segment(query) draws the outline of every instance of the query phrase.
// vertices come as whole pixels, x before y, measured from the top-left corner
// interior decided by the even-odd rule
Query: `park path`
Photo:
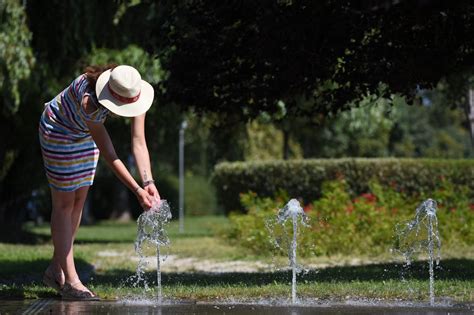
[[[270,272],[278,270],[287,270],[289,267],[283,258],[278,262],[274,261],[246,260],[215,260],[196,257],[182,257],[178,255],[168,255],[162,258],[161,268],[162,272],[208,272],[217,273],[246,272]],[[338,259],[330,261],[325,260],[303,263],[304,268],[313,269],[321,269],[338,266],[357,266],[369,264],[380,263],[380,261],[374,261],[366,259],[354,258],[346,258],[344,259]],[[135,255],[129,255],[129,253],[113,251],[100,251],[97,255],[103,257],[129,257],[134,263],[138,263],[139,257]],[[151,270],[155,270],[157,266],[156,257],[150,256],[145,258],[147,269]]]

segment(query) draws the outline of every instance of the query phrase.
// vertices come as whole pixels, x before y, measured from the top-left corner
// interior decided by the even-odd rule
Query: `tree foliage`
[[[112,0],[105,1],[41,0],[30,1],[0,0],[0,132],[3,136],[0,144],[0,222],[13,228],[24,213],[24,205],[34,189],[47,186],[41,167],[41,156],[36,134],[38,121],[44,103],[52,98],[72,80],[85,63],[111,61],[136,64],[147,79],[155,83],[157,102],[147,120],[147,129],[153,140],[150,147],[153,160],[172,169],[177,157],[176,142],[179,125],[183,117],[179,107],[208,113],[207,129],[201,133],[201,121],[196,118],[187,132],[189,152],[201,152],[198,160],[202,174],[217,161],[242,159],[246,156],[241,135],[247,133],[242,115],[256,116],[263,112],[268,117],[304,116],[317,120],[321,117],[357,106],[368,95],[390,96],[396,92],[412,97],[417,89],[431,86],[447,75],[446,85],[453,91],[459,86],[453,75],[461,70],[469,75],[473,60],[473,4],[466,0],[451,2],[430,0],[370,1],[362,0],[290,1],[278,0],[214,2],[203,0]],[[111,127],[118,153],[128,150],[128,130],[113,121]],[[284,144],[290,123],[280,122],[276,126],[283,131]],[[24,174],[39,174],[26,181]]]
[[[39,120],[44,104],[61,91],[72,79],[81,56],[89,52],[95,40],[108,45],[107,37],[115,32],[112,19],[115,13],[116,1],[74,1],[70,0],[34,1],[4,0],[0,2],[0,78],[3,79],[0,89],[1,98],[0,129],[2,136],[0,143],[0,221],[0,238],[17,239],[21,238],[20,225],[27,215],[25,206],[32,198],[32,192],[47,199],[48,194],[42,164],[37,134]]]
[[[345,109],[369,92],[387,96],[394,91],[413,98],[417,89],[433,87],[443,76],[473,66],[474,5],[468,1],[449,2],[429,0],[407,1],[280,1],[276,0],[217,2],[203,0],[182,0],[178,1],[147,1],[135,7],[129,19],[139,12],[148,12],[140,23],[149,27],[139,37],[148,48],[158,52],[165,68],[171,75],[163,83],[165,90],[163,100],[202,110],[255,115],[262,111],[279,112],[278,101],[285,102],[289,115],[337,112]],[[380,91],[381,81],[385,88]],[[306,101],[295,102],[298,98]]]
[[[0,3],[0,90],[2,105],[2,114],[10,116],[18,110],[21,98],[19,88],[19,81],[29,78],[35,59],[30,44],[32,35],[26,23],[26,15],[23,8],[18,0],[2,0]]]
[[[89,53],[94,45],[101,47],[113,47],[119,44],[118,35],[119,31],[114,24],[114,17],[118,7],[117,1],[86,1],[64,0],[37,0],[27,2],[26,8],[29,22],[29,26],[34,35],[32,45],[35,51],[37,58],[50,67],[48,71],[49,75],[57,78],[62,77],[70,77],[76,70],[78,59]]]

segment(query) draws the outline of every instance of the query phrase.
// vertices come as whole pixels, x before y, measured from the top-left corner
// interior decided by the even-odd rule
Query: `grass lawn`
[[[168,228],[171,244],[167,254],[184,260],[192,258],[195,264],[225,263],[232,260],[250,264],[257,262],[276,265],[281,268],[275,271],[269,270],[250,273],[236,271],[226,272],[195,272],[167,271],[163,263],[163,293],[166,297],[181,299],[214,300],[239,299],[250,300],[262,298],[289,298],[291,276],[288,270],[280,269],[286,265],[286,257],[262,257],[227,242],[219,236],[219,231],[226,228],[228,221],[223,217],[192,217],[185,220],[185,234],[178,233],[178,222],[173,221]],[[314,264],[326,267],[312,270],[299,276],[298,295],[303,298],[313,298],[339,300],[368,298],[372,299],[428,301],[428,274],[425,262],[416,262],[401,281],[401,264],[388,254],[377,257],[315,257],[303,260],[302,264]],[[146,273],[152,289],[145,293],[143,289],[133,287],[126,279],[134,274],[137,262],[130,258],[135,256],[133,245],[136,234],[136,224],[106,221],[92,226],[82,226],[79,230],[75,247],[76,264],[85,282],[103,298],[110,299],[123,298],[131,295],[154,296],[153,282],[156,276],[153,269]],[[33,245],[0,243],[0,298],[32,298],[57,296],[54,291],[43,286],[40,281],[42,273],[47,266],[52,253],[49,226],[26,227],[43,242]],[[474,246],[467,248],[443,248],[441,266],[436,272],[436,297],[457,302],[474,302]]]

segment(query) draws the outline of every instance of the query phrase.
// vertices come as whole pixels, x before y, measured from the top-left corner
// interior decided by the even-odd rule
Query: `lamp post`
[[[183,120],[180,127],[179,134],[179,233],[184,233],[184,134],[187,127],[187,121]]]
[[[474,88],[470,88],[472,89],[469,89],[469,103],[467,106],[466,114],[467,114],[469,121],[470,125],[471,139],[471,141],[474,148]]]

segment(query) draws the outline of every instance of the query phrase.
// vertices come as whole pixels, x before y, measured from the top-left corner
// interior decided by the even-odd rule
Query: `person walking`
[[[160,201],[160,195],[153,181],[150,159],[145,136],[145,113],[152,106],[154,95],[153,87],[147,82],[143,80],[136,69],[127,65],[108,65],[104,66],[90,66],[57,96],[46,104],[39,123],[39,137],[45,170],[51,191],[52,200],[51,231],[54,249],[53,257],[43,276],[43,283],[59,291],[63,299],[82,300],[99,300],[98,296],[82,284],[75,267],[73,248],[75,237],[80,223],[83,207],[89,188],[93,183],[100,151],[109,166],[115,174],[136,196],[141,206],[146,210],[150,208],[154,202]],[[131,128],[132,150],[141,179],[141,186],[136,182],[122,161],[118,158],[110,137],[103,123],[110,113],[124,117],[131,117]]]

